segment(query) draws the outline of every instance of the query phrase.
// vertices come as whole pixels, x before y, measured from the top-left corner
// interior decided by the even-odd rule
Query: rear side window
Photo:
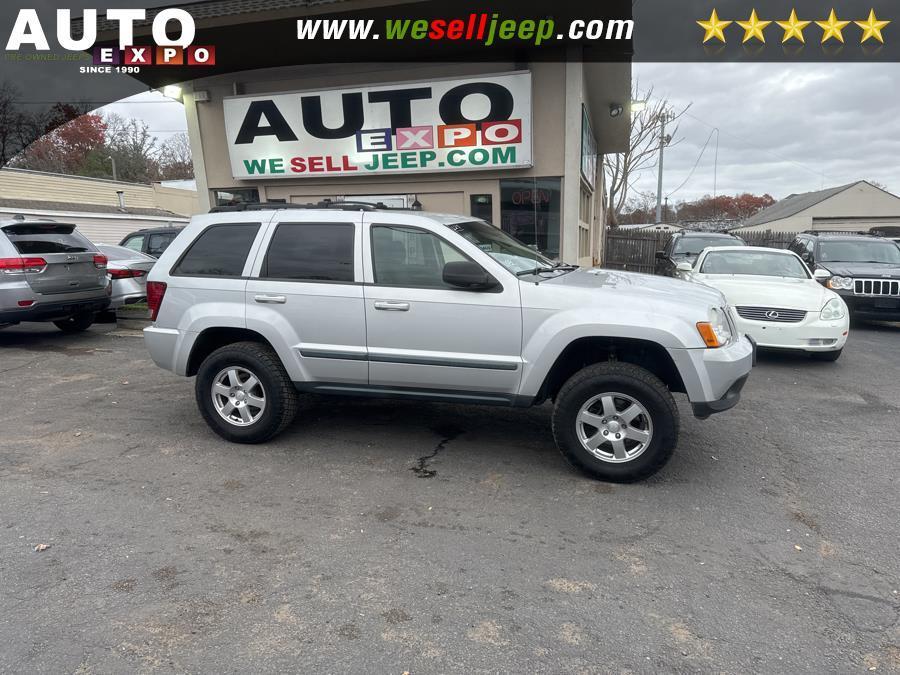
[[[34,254],[73,253],[95,250],[93,245],[82,235],[76,231],[74,225],[50,224],[11,225],[3,230],[18,252],[25,255]]]
[[[354,269],[353,262],[355,226],[349,223],[314,224],[306,223],[281,223],[276,227],[261,273],[261,277],[281,279],[344,282],[354,282]]]
[[[211,226],[204,230],[188,249],[171,273],[176,275],[195,276],[209,276],[240,277],[249,252],[260,226],[260,223],[236,223]]]

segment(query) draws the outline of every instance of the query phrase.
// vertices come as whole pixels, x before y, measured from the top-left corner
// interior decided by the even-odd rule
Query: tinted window
[[[173,274],[219,276],[241,276],[246,259],[260,225],[256,223],[244,223],[212,226],[203,231],[191,246],[173,271]]]
[[[11,226],[4,228],[4,232],[20,254],[43,254],[84,252],[94,250],[93,246],[86,238],[76,231],[74,225],[48,224],[30,224],[26,225]]]
[[[175,233],[164,233],[160,234],[153,234],[149,235],[147,247],[147,253],[152,256],[159,257],[174,239],[176,235]]]
[[[465,260],[469,259],[437,236],[429,232],[401,226],[379,226],[372,227],[372,242],[374,275],[376,283],[395,286],[453,288],[443,282],[443,267],[446,262]]]
[[[353,256],[355,227],[351,224],[305,224],[283,223],[278,225],[271,242],[262,271],[261,276],[271,278],[344,282],[354,282]]]
[[[142,251],[144,238],[142,234],[137,236],[131,237],[126,240],[123,245],[125,247],[139,252]]]

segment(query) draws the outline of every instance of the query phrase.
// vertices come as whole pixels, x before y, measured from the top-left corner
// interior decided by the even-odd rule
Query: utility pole
[[[112,172],[113,180],[117,182],[117,171],[115,159],[112,155],[107,158],[111,161],[112,168]]]
[[[668,139],[665,133],[665,128],[668,117],[668,111],[664,110],[660,112],[660,139],[659,144],[658,175],[657,199],[656,208],[656,223],[662,223],[662,188],[663,174],[664,146],[668,143]]]

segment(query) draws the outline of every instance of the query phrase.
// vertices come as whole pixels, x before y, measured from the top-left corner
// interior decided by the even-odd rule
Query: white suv
[[[253,443],[268,440],[290,424],[298,409],[297,391],[524,407],[554,400],[553,432],[561,452],[577,467],[604,480],[629,481],[647,477],[663,466],[676,446],[680,419],[671,392],[685,392],[699,418],[736,404],[755,357],[752,343],[735,332],[720,292],[699,285],[653,276],[556,264],[489,224],[467,217],[381,209],[345,203],[314,205],[251,205],[221,208],[195,218],[163,254],[150,274],[146,292],[155,324],[145,330],[145,341],[155,363],[180,375],[195,376],[196,403],[212,430],[230,441]]]

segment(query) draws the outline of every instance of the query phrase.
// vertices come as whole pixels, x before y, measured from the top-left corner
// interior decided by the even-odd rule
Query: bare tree
[[[173,135],[161,144],[158,155],[159,175],[160,180],[189,179],[194,177],[191,148],[188,133],[182,132]]]
[[[604,155],[603,165],[607,178],[607,191],[606,198],[607,224],[613,226],[618,225],[618,216],[626,205],[632,183],[641,171],[655,167],[659,153],[661,124],[665,118],[666,126],[671,125],[671,131],[667,127],[668,146],[674,145],[679,141],[672,141],[678,133],[678,120],[687,110],[689,105],[677,112],[671,108],[667,99],[652,99],[653,87],[641,93],[636,85],[632,99],[648,101],[645,108],[631,116],[630,139],[628,150],[622,153]]]

